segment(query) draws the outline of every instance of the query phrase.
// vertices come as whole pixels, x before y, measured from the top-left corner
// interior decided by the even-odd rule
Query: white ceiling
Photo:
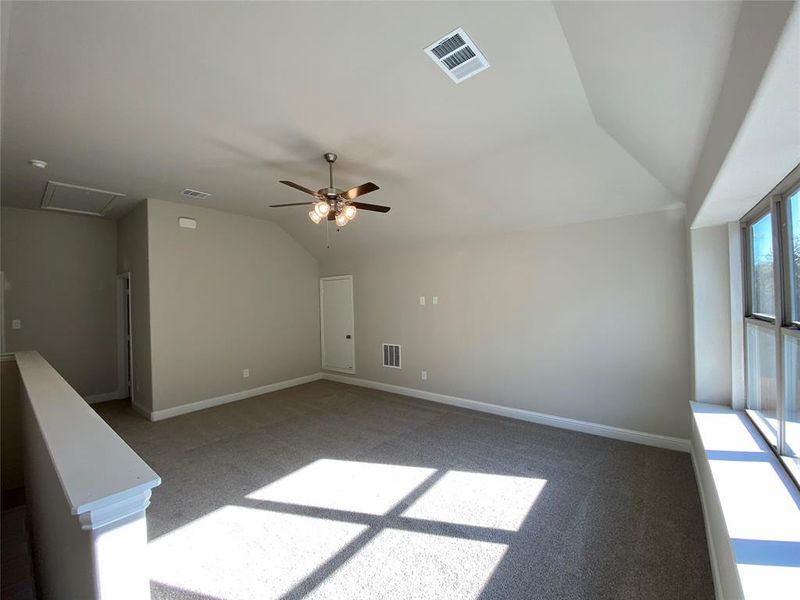
[[[346,188],[372,179],[382,187],[363,201],[393,206],[387,215],[365,214],[332,238],[335,252],[383,243],[409,243],[432,236],[490,234],[660,210],[683,202],[718,94],[739,7],[738,2],[605,2],[554,4],[547,2],[489,2],[37,3],[14,3],[10,11],[10,36],[3,84],[2,203],[37,208],[48,179],[126,193],[111,216],[122,214],[131,203],[145,197],[182,202],[180,191],[187,187],[213,193],[209,200],[185,202],[276,221],[318,257],[326,253],[324,226],[313,226],[303,208],[269,209],[267,204],[305,200],[303,195],[277,183],[288,178],[315,189],[326,184],[325,150],[338,152],[337,187]],[[458,26],[463,26],[492,64],[490,69],[456,86],[426,56],[422,49]],[[31,157],[46,160],[51,166],[43,172],[26,164]]]
[[[756,94],[728,153],[693,223],[693,227],[703,227],[738,220],[763,198],[791,171],[800,163],[800,7],[795,6],[779,40]]]

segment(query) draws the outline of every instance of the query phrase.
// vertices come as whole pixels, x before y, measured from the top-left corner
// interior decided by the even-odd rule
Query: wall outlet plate
[[[432,303],[433,305],[437,305],[438,303],[438,296],[433,296],[432,299]]]
[[[249,369],[243,369],[242,374],[243,378],[248,378],[250,375]]]
[[[427,375],[428,375],[426,370],[422,370],[421,373],[421,380],[426,381],[427,379]]]
[[[17,319],[13,320],[12,321],[12,329],[20,329],[21,327],[21,320]]]

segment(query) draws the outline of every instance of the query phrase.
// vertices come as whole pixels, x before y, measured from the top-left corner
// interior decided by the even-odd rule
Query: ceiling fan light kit
[[[335,187],[333,179],[333,163],[337,160],[337,155],[333,153],[327,153],[322,156],[329,163],[329,187],[320,189],[316,192],[303,186],[290,181],[280,180],[283,184],[313,196],[317,200],[307,202],[271,205],[273,208],[293,206],[313,206],[308,215],[311,221],[317,224],[325,220],[334,221],[338,227],[343,227],[357,217],[358,209],[384,213],[389,212],[390,207],[363,203],[354,200],[360,196],[379,189],[377,185],[372,182],[368,182],[348,190],[342,190]]]

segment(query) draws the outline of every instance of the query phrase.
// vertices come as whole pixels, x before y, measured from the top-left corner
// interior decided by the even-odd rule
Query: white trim
[[[150,421],[157,421],[241,400],[315,381],[322,378],[322,373],[317,373],[278,382],[255,388],[185,404],[179,406],[146,413]],[[138,412],[145,410],[137,405]]]
[[[116,502],[87,511],[79,514],[79,522],[83,530],[95,530],[112,523],[140,513],[144,514],[144,512],[150,504],[151,489],[147,488],[131,496],[127,496],[120,499]]]
[[[77,185],[64,183],[51,180],[47,183],[40,205],[40,209],[92,216],[103,216],[108,210],[113,201],[119,198],[124,198],[125,194]],[[76,189],[88,192],[94,192],[113,196],[99,212],[50,206],[50,202],[58,187]]]
[[[709,518],[709,511],[705,496],[703,481],[700,474],[696,460],[694,449],[691,449],[690,454],[704,519],[704,523],[710,564],[715,592],[715,597],[719,599],[723,599],[722,590],[722,585],[720,577],[719,566],[714,539],[712,532],[712,527]]]
[[[351,334],[353,342],[352,347],[352,368],[335,367],[326,366],[325,355],[324,324],[323,281],[346,280],[350,280],[351,304],[351,320],[354,331],[355,329],[354,298],[353,275],[339,275],[335,276],[321,277],[319,282],[320,306],[321,366],[322,369],[330,370],[345,373],[356,374],[355,331]]]
[[[114,390],[114,391],[86,396],[84,396],[84,400],[89,404],[95,404],[113,400],[127,398],[127,394],[122,393],[118,390]]]
[[[742,255],[742,231],[739,223],[728,223],[728,234],[730,295],[731,349],[731,403],[733,408],[741,410],[745,408],[744,339],[744,329],[743,316],[745,312]]]
[[[516,419],[630,442],[690,453],[690,443],[688,439],[672,437],[561,417],[518,408],[508,407],[411,388],[328,373],[323,373],[323,379],[355,385],[465,408]]]

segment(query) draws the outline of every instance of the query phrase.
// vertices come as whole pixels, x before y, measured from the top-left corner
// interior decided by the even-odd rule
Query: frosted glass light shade
[[[353,220],[357,215],[357,210],[355,206],[351,205],[348,205],[344,208],[343,213],[347,219],[349,221]]]
[[[322,200],[316,203],[314,210],[321,217],[326,217],[330,211],[330,206],[327,201]]]

